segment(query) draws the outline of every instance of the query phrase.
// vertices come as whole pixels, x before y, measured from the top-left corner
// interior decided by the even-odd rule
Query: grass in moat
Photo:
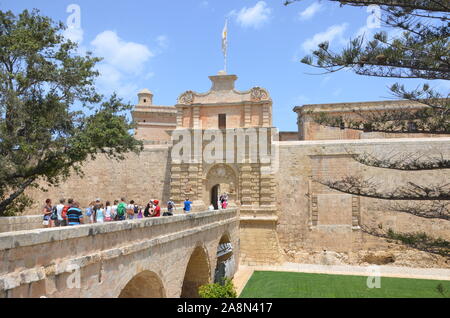
[[[435,298],[450,297],[450,281],[381,277],[381,288],[368,288],[367,285],[368,276],[356,276],[302,273],[259,271],[255,271],[241,293],[240,298],[418,298]]]

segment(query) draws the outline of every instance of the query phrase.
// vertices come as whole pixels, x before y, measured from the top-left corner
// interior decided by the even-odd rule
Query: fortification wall
[[[450,266],[443,258],[410,249],[362,232],[359,227],[366,226],[373,228],[381,227],[386,230],[391,228],[399,232],[425,232],[435,237],[450,239],[450,221],[435,219],[426,219],[404,213],[389,211],[390,201],[372,199],[354,196],[331,190],[314,180],[337,180],[345,176],[362,176],[378,183],[379,190],[389,190],[411,181],[425,185],[444,183],[450,179],[449,173],[441,170],[412,172],[368,167],[357,162],[351,158],[351,154],[366,152],[380,156],[397,153],[422,153],[426,155],[439,154],[450,155],[450,138],[431,138],[429,139],[391,139],[328,141],[313,141],[279,142],[280,160],[279,169],[276,175],[277,189],[278,217],[277,232],[281,248],[287,260],[308,263],[362,263],[364,258],[370,253],[392,255],[396,264],[422,266]]]
[[[35,188],[27,192],[35,201],[34,205],[25,212],[29,215],[40,214],[46,198],[51,198],[55,205],[60,198],[73,198],[85,207],[92,201],[99,197],[102,201],[119,199],[124,196],[127,201],[133,200],[138,204],[145,205],[151,198],[165,201],[169,199],[170,191],[170,170],[169,161],[170,151],[169,145],[146,145],[144,150],[138,155],[131,153],[126,155],[126,159],[122,161],[109,160],[101,154],[93,161],[86,162],[83,168],[85,174],[84,178],[74,175],[57,187],[50,187],[46,193]]]

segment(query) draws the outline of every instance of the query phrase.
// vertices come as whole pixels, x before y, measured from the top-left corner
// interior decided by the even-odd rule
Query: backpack
[[[52,209],[51,219],[53,220],[57,220],[58,218],[57,213],[57,209],[55,205]]]
[[[134,213],[137,214],[139,213],[139,208],[136,204],[134,207]]]
[[[92,208],[88,207],[87,209],[86,207],[86,216],[91,216],[92,214]]]
[[[121,217],[125,215],[125,213],[126,207],[124,203],[120,203],[117,208],[117,215]]]
[[[64,206],[63,211],[62,209],[61,215],[63,219],[67,219],[67,211],[69,210],[70,206]]]

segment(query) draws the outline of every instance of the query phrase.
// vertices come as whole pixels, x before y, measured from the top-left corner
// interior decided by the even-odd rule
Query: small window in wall
[[[220,114],[218,115],[219,129],[226,129],[226,114]]]
[[[145,98],[144,100],[143,100],[145,104],[147,101]]]

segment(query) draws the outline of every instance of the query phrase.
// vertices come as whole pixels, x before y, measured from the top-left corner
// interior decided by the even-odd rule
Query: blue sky
[[[97,83],[99,91],[107,95],[115,91],[123,98],[133,104],[137,102],[136,91],[148,87],[154,94],[154,105],[174,105],[179,95],[187,89],[205,93],[210,87],[209,75],[214,75],[223,68],[223,58],[221,48],[221,35],[226,16],[228,20],[228,74],[237,74],[236,88],[243,91],[255,86],[267,88],[273,100],[274,125],[282,131],[297,131],[296,116],[292,111],[294,106],[307,104],[364,101],[391,99],[387,87],[397,80],[359,76],[347,71],[324,75],[309,75],[321,72],[298,61],[321,41],[330,40],[332,48],[340,48],[351,38],[362,32],[369,34],[378,31],[373,14],[365,8],[342,7],[329,1],[305,0],[285,7],[282,0],[177,0],[169,1],[143,0],[109,1],[104,0],[88,1],[20,0],[0,1],[0,8],[18,13],[24,9],[38,8],[43,14],[66,23],[75,11],[68,9],[69,5],[76,4],[80,9],[80,28],[76,25],[67,31],[67,36],[79,42],[81,52],[88,50],[106,59],[98,66],[102,74]],[[419,82],[415,80],[403,80],[409,87],[415,87]],[[434,85],[448,90],[448,84],[434,81]]]

